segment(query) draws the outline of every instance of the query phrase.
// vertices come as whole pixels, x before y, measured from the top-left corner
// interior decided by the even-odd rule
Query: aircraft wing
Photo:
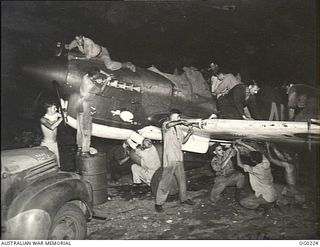
[[[308,144],[320,142],[320,127],[319,122],[302,122],[280,121],[247,120],[216,119],[188,119],[186,120],[194,126],[194,133],[190,138],[188,142],[184,145],[183,150],[188,151],[202,153],[206,153],[210,141],[215,140],[228,140],[243,139],[259,141],[264,141],[288,143],[303,143]],[[161,131],[159,128],[148,126],[139,131],[141,134],[152,139],[157,139],[161,140]],[[186,131],[188,127],[184,127]]]

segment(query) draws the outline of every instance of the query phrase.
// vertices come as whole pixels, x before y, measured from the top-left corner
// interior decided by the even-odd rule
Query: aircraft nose
[[[61,85],[65,83],[67,78],[68,70],[68,60],[58,57],[43,61],[31,62],[22,66],[22,70],[24,75],[25,75],[34,82],[39,84],[40,86],[45,87],[52,89],[52,81],[57,81]]]

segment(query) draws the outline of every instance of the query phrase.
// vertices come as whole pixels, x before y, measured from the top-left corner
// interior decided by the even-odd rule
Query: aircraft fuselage
[[[79,89],[82,78],[94,65],[108,73],[113,74],[117,82],[112,83],[106,87],[102,94],[93,94],[91,97],[92,106],[97,110],[93,117],[93,122],[110,126],[131,129],[138,129],[150,125],[158,126],[164,118],[165,119],[171,109],[176,108],[182,111],[184,116],[195,118],[206,118],[216,111],[216,106],[211,95],[207,84],[202,85],[208,89],[205,95],[195,95],[192,91],[192,84],[188,87],[185,85],[176,85],[171,81],[158,73],[145,69],[137,67],[135,72],[125,68],[115,71],[111,71],[107,69],[102,62],[96,59],[84,60],[68,59],[67,56],[60,56],[36,65],[25,66],[24,71],[38,80],[41,85],[48,89],[53,90],[52,81],[57,81],[60,87],[62,97],[69,100],[68,113],[71,117],[76,117],[76,103],[79,96]],[[114,112],[121,112],[126,111],[132,113],[133,117],[132,122],[124,121]]]

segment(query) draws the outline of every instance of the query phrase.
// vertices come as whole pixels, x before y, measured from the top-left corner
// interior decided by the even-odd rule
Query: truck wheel
[[[79,207],[71,203],[67,203],[61,207],[58,211],[53,220],[53,223],[49,235],[49,239],[58,240],[80,240],[85,238],[86,236],[87,227],[86,223],[86,219],[83,213]]]

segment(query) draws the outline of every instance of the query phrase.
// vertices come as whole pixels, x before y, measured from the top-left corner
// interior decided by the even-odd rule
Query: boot
[[[162,205],[159,205],[155,204],[155,210],[159,213],[164,212]]]
[[[81,158],[89,158],[90,157],[90,153],[88,152],[81,152],[81,156],[80,154]]]

